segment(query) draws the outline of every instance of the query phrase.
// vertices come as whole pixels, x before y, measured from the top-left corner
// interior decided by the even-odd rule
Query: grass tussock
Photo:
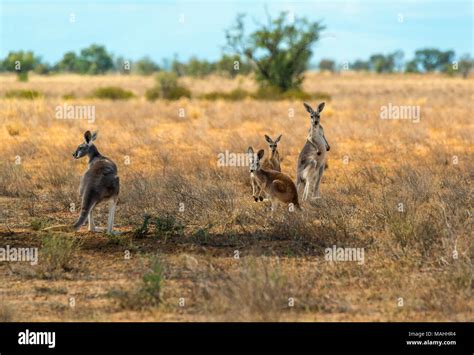
[[[149,265],[143,273],[139,282],[131,290],[121,289],[112,289],[108,291],[108,296],[114,299],[119,308],[124,309],[139,310],[151,307],[158,307],[162,301],[162,297],[164,284],[164,268],[162,260],[159,257],[156,256],[149,258],[148,263]]]
[[[240,88],[237,88],[229,92],[218,92],[214,91],[202,95],[200,98],[213,101],[217,100],[238,101],[248,99],[273,101],[284,100],[318,100],[329,101],[331,98],[328,93],[318,92],[310,93],[300,90],[291,90],[283,92],[277,88],[268,87],[258,88],[257,92],[250,92]]]
[[[123,89],[119,87],[114,87],[110,86],[108,87],[104,87],[96,89],[92,94],[91,97],[101,99],[108,99],[116,101],[117,100],[127,100],[133,98],[135,95],[131,91]]]
[[[154,87],[147,90],[144,96],[150,101],[154,101],[158,99],[173,100],[177,100],[181,98],[191,98],[191,91],[184,86],[179,84],[177,75],[175,73],[165,72],[159,72],[156,76],[156,83]]]
[[[23,99],[32,100],[37,99],[42,97],[43,95],[42,93],[36,90],[22,89],[18,89],[16,90],[10,90],[5,93],[5,98],[10,99]]]
[[[57,234],[48,234],[42,238],[42,246],[40,250],[39,262],[40,270],[44,277],[48,278],[52,277],[52,278],[61,276],[65,272],[71,272],[75,267],[75,261],[74,259],[78,251],[80,244],[77,240],[69,236],[65,236]]]
[[[278,321],[283,314],[298,310],[303,311],[308,311],[316,307],[315,300],[311,298],[317,274],[308,270],[303,273],[294,273],[283,267],[278,259],[257,258],[249,257],[236,261],[236,268],[223,272],[211,272],[200,284],[197,302],[209,312],[217,314],[216,318],[235,321],[245,321],[251,319],[255,321]]]

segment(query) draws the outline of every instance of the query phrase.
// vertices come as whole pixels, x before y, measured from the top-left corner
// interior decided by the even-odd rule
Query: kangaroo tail
[[[95,204],[93,200],[89,198],[88,198],[84,200],[83,201],[79,218],[73,226],[74,230],[79,230],[86,220],[91,210],[94,206]]]
[[[86,220],[89,214],[91,208],[87,208],[89,209],[81,209],[80,217],[79,218],[73,226],[74,230],[79,230]]]
[[[64,231],[64,232],[68,231],[72,231],[74,229],[69,225],[54,225],[56,226],[52,226],[45,228],[43,228],[42,231]]]

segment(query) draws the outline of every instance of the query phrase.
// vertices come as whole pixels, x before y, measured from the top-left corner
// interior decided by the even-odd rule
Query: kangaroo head
[[[269,148],[272,153],[275,153],[277,149],[278,142],[279,142],[282,136],[281,133],[274,141],[267,135],[265,135],[265,138],[268,144]]]
[[[323,102],[319,104],[316,110],[314,110],[306,103],[304,103],[304,105],[306,109],[310,114],[312,128],[313,127],[317,129],[320,123],[320,114],[323,110],[325,106],[325,102]]]
[[[254,151],[252,147],[249,147],[247,153],[248,153],[249,163],[249,170],[252,174],[260,169],[260,162],[264,155],[264,150],[262,149],[258,151],[257,155],[254,154]]]
[[[96,140],[98,132],[94,132],[92,135],[89,130],[84,133],[84,143],[81,143],[73,154],[73,159],[78,159],[88,155],[89,152],[93,144],[92,142]]]

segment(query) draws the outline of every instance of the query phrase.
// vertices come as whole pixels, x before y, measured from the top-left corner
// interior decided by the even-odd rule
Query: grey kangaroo
[[[318,105],[317,110],[313,110],[308,104],[304,103],[306,110],[310,113],[311,125],[305,145],[299,155],[297,165],[297,178],[296,183],[299,194],[303,188],[302,200],[307,200],[310,188],[312,187],[312,198],[319,198],[320,196],[319,186],[324,172],[327,158],[327,152],[331,149],[324,135],[324,130],[320,123],[320,115],[324,108],[325,104],[324,101]]]
[[[74,159],[79,159],[85,156],[89,157],[88,169],[82,177],[80,185],[80,193],[82,201],[80,216],[73,228],[77,231],[85,222],[88,218],[89,227],[89,231],[95,232],[99,231],[95,226],[93,218],[93,208],[99,203],[103,201],[109,201],[109,215],[108,220],[107,233],[112,234],[115,211],[117,203],[119,191],[119,180],[117,166],[112,160],[100,154],[93,142],[97,137],[97,132],[92,133],[87,130],[84,135],[85,142],[79,145],[73,155]]]

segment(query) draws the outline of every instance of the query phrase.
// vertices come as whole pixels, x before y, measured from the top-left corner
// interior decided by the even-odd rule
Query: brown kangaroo
[[[276,208],[278,200],[279,201],[285,204],[292,205],[298,209],[301,209],[299,204],[296,186],[290,177],[280,172],[272,170],[267,170],[261,167],[261,160],[264,155],[264,150],[259,150],[256,156],[255,155],[252,147],[248,147],[248,151],[250,162],[250,172],[254,174],[259,183],[260,189],[259,196],[263,189],[268,196],[272,204],[272,213]]]
[[[278,142],[279,142],[282,136],[281,133],[274,141],[267,135],[265,135],[265,138],[268,144],[270,151],[270,156],[263,161],[262,164],[262,168],[266,169],[267,170],[272,170],[276,171],[281,172],[281,170],[280,163],[282,159],[280,159],[279,153],[277,149]]]

